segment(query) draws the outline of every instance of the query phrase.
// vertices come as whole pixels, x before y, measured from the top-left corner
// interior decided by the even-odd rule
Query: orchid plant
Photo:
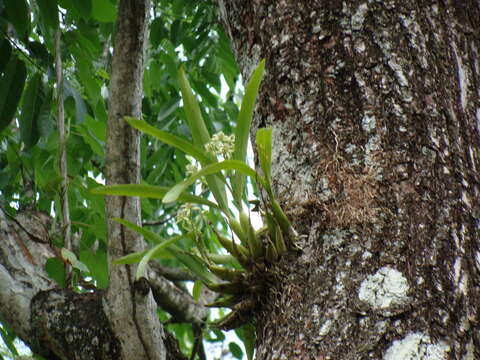
[[[226,135],[222,132],[210,136],[202,116],[199,104],[181,67],[178,75],[188,126],[192,135],[193,143],[158,129],[141,120],[129,117],[124,118],[131,126],[168,144],[186,153],[193,160],[187,167],[187,178],[171,188],[144,184],[114,185],[98,188],[92,191],[97,194],[146,197],[162,199],[163,203],[179,202],[183,204],[177,214],[177,221],[188,232],[165,239],[151,231],[121,219],[115,220],[138,232],[156,245],[147,251],[131,254],[115,260],[115,264],[129,264],[139,262],[136,274],[137,279],[144,276],[148,262],[167,253],[175,257],[197,276],[209,288],[222,294],[212,306],[230,307],[234,311],[215,324],[224,329],[235,328],[249,320],[245,313],[250,313],[257,297],[251,285],[253,276],[258,277],[258,269],[264,269],[294,248],[295,232],[273,193],[271,182],[272,128],[259,128],[256,134],[256,143],[261,173],[248,165],[246,161],[248,140],[255,104],[265,65],[264,59],[253,73],[246,87],[234,134]],[[208,253],[197,240],[198,253],[185,252],[174,244],[183,237],[197,238],[198,234],[198,224],[192,216],[201,217],[206,208],[221,212],[231,231],[231,236],[226,236],[211,225],[211,232],[230,255],[219,257]],[[258,230],[253,227],[246,204],[246,176],[266,195],[253,202],[262,203],[262,215],[266,225]],[[216,201],[189,193],[187,189],[201,179]],[[236,211],[232,211],[227,192],[231,193],[231,198]]]

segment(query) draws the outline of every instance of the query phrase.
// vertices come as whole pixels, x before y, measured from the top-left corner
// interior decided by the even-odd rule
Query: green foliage
[[[16,55],[10,56],[11,46],[5,39],[2,43],[2,51],[5,49],[7,56],[1,60],[5,61],[2,65],[2,74],[0,80],[0,131],[1,131],[10,124],[16,111],[25,83],[27,73],[25,63],[21,60]]]
[[[143,121],[126,118],[129,124],[178,149],[186,152],[202,165],[201,169],[194,169],[192,175],[183,180],[164,193],[162,188],[163,204],[178,201],[199,203],[198,199],[186,199],[185,192],[200,179],[206,179],[207,187],[218,204],[225,221],[240,240],[241,244],[219,233],[213,225],[210,229],[224,248],[238,263],[240,268],[212,265],[212,258],[217,254],[210,254],[203,243],[199,240],[201,228],[196,222],[188,222],[188,236],[193,238],[197,250],[201,256],[196,263],[200,266],[194,269],[184,263],[192,272],[200,278],[209,289],[219,293],[222,297],[210,305],[217,307],[231,307],[233,311],[213,325],[224,329],[241,328],[240,335],[246,347],[249,359],[253,357],[254,330],[249,324],[251,313],[263,291],[261,276],[269,276],[258,271],[262,267],[266,269],[289,250],[285,239],[292,240],[294,232],[288,219],[276,200],[271,188],[272,129],[258,129],[256,141],[263,176],[245,163],[247,142],[255,103],[263,72],[264,61],[262,61],[254,73],[247,87],[237,122],[237,128],[233,154],[237,159],[219,161],[218,157],[226,154],[214,154],[209,150],[222,148],[217,144],[212,147],[212,143],[221,137],[211,137],[208,131],[198,102],[181,67],[178,75],[188,124],[194,143],[175,138],[159,130],[154,129]],[[267,227],[256,230],[244,210],[245,197],[243,193],[245,177],[267,192],[267,198],[264,202],[264,214],[267,220]],[[157,250],[171,249],[170,244],[179,240],[182,235],[177,235],[167,240],[163,240],[149,251],[130,255],[119,260],[131,262],[135,260],[140,261],[137,273],[137,278],[143,275],[146,264],[157,254]],[[97,193],[113,195],[140,195],[141,185],[116,185],[93,190]],[[227,203],[227,189],[231,192],[238,214],[238,221]],[[235,357],[241,358],[243,353],[237,344],[229,344],[230,350]],[[145,235],[145,230],[124,220],[115,219],[125,225]],[[190,211],[185,215],[177,215],[178,224],[187,222],[185,218],[189,216]],[[201,147],[207,151],[207,155],[202,154]],[[179,252],[172,255],[182,262],[178,257]],[[257,282],[252,286],[253,276]],[[144,191],[142,196],[149,196]]]
[[[58,136],[56,126],[54,33],[61,27],[67,139],[67,157],[70,183],[68,193],[73,233],[79,235],[79,251],[47,260],[46,271],[62,288],[66,285],[65,262],[75,263],[76,278],[90,276],[97,288],[106,288],[108,284],[108,269],[106,255],[106,221],[104,211],[104,198],[101,194],[92,192],[104,179],[104,149],[105,145],[109,78],[114,25],[117,16],[116,1],[108,0],[83,1],[71,0],[5,0],[0,2],[0,125],[0,206],[11,215],[30,207],[52,214],[60,214],[60,177],[58,169]],[[221,131],[232,135],[239,115],[237,82],[239,74],[228,40],[219,24],[211,1],[194,2],[167,0],[154,2],[153,14],[144,80],[143,120],[129,119],[135,126],[153,137],[143,137],[141,144],[142,174],[145,185],[119,185],[118,192],[142,197],[142,219],[149,225],[147,239],[152,249],[161,244],[160,239],[171,239],[171,234],[180,230],[172,217],[179,211],[179,203],[186,202],[213,209],[202,216],[202,224],[216,224],[216,229],[223,234],[228,226],[218,209],[229,212],[224,181],[220,173],[212,174],[208,181],[225,200],[215,205],[207,189],[201,194],[180,193],[176,203],[163,204],[162,200],[167,191],[185,178],[189,154],[205,167],[218,161],[204,152],[203,143],[196,143],[188,123],[188,113],[181,97],[182,92],[189,91],[194,94],[207,135]],[[204,281],[213,283],[221,281],[205,265],[205,261],[237,269],[241,267],[235,257],[226,254],[212,230],[199,234],[185,236],[151,253],[151,260],[173,267],[184,267]],[[175,327],[182,348],[189,353],[194,337],[186,323]],[[209,330],[204,336],[219,342],[225,341],[218,331]],[[182,85],[178,69],[181,61],[190,81]],[[150,249],[141,256],[135,255],[129,262],[139,262]],[[64,240],[57,236],[54,241],[61,249]],[[194,290],[198,294],[201,288],[198,282]],[[204,248],[203,254],[197,249],[197,244]]]

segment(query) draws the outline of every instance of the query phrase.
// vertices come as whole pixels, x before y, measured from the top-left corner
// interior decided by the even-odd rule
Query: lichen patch
[[[409,334],[404,338],[400,340],[395,340],[388,349],[384,355],[383,360],[442,360],[447,359],[447,355],[450,349],[446,343],[441,341],[433,344],[429,336],[418,332]]]
[[[371,311],[387,316],[398,314],[400,310],[404,308],[411,301],[408,295],[409,286],[406,278],[397,270],[390,267],[383,267],[374,274],[369,276],[361,283],[358,294],[360,301],[368,305]]]

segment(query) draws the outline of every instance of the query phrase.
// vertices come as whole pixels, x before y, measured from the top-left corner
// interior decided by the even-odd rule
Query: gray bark
[[[424,1],[294,1],[218,0],[221,18],[229,35],[245,79],[261,58],[267,58],[266,75],[262,85],[252,136],[258,127],[272,126],[274,130],[274,164],[272,170],[276,193],[302,237],[303,254],[284,259],[275,270],[277,280],[269,289],[256,315],[258,340],[257,359],[480,359],[479,297],[480,293],[480,154],[480,76],[479,55],[480,4],[475,1],[454,2]]]
[[[148,38],[148,16],[150,5],[149,0],[134,1],[124,0],[119,2],[110,87],[109,113],[107,127],[106,162],[106,184],[134,184],[140,182],[140,134],[124,121],[124,116],[141,117],[141,106],[143,94],[143,76],[145,45]],[[164,333],[156,312],[156,305],[148,286],[136,286],[135,279],[136,265],[127,265],[117,266],[112,264],[112,260],[134,252],[142,251],[144,247],[143,237],[110,219],[115,217],[125,219],[140,226],[140,202],[138,198],[114,197],[106,197],[106,207],[108,222],[109,285],[104,300],[104,308],[112,327],[122,346],[121,359],[137,359],[162,360],[166,358],[165,347],[162,340]]]
[[[114,331],[104,311],[103,299],[106,294],[102,291],[96,291],[84,294],[75,293],[69,289],[60,289],[44,270],[47,258],[60,257],[59,251],[51,245],[51,218],[46,214],[31,210],[20,212],[13,218],[8,218],[0,208],[0,316],[33,351],[49,360],[66,359],[89,360],[93,359],[106,360],[120,359],[122,348],[117,335]],[[206,314],[204,307],[194,303],[192,298],[184,294],[170,293],[171,287],[155,270],[148,270],[152,280],[153,293],[159,294],[158,305],[164,307],[166,303],[171,305],[168,309],[183,321],[190,321],[200,326]],[[175,339],[166,332],[162,340],[165,344],[167,359],[183,359]]]

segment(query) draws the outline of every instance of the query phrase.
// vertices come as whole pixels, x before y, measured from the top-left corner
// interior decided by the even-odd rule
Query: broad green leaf
[[[95,19],[101,22],[115,22],[117,15],[117,10],[115,6],[108,0],[94,0],[92,4],[93,5],[92,10],[92,14]]]
[[[126,184],[124,185],[113,185],[95,188],[91,190],[92,193],[97,194],[121,196],[136,196],[144,198],[164,199],[165,194],[171,189],[167,187],[150,185],[140,184]],[[185,193],[183,193],[178,197],[178,201],[188,203],[195,203],[205,205],[214,208],[218,208],[218,205],[208,200],[201,197]]]
[[[254,351],[255,347],[255,340],[256,338],[255,327],[253,324],[249,323],[243,326],[234,330],[239,339],[243,342],[248,360],[253,360]]]
[[[12,23],[20,38],[24,38],[27,34],[30,26],[30,20],[28,6],[26,0],[4,0],[5,12],[8,20]]]
[[[223,170],[235,170],[244,174],[259,182],[265,186],[265,181],[263,177],[245,163],[237,160],[226,160],[221,162],[208,165],[204,167],[196,173],[191,176],[180,183],[171,188],[164,197],[163,200],[164,203],[172,202],[177,200],[182,192],[185,191],[188,186],[192,185],[195,181],[199,179],[203,176],[215,174]]]
[[[92,0],[72,0],[75,8],[80,14],[80,15],[86,19],[89,19],[92,11]]]
[[[208,163],[212,161],[205,155],[205,151],[198,147],[185,140],[173,135],[169,133],[158,129],[150,125],[143,120],[139,120],[132,117],[124,117],[125,121],[126,121],[133,127],[143,132],[156,138],[161,141],[178,149],[193,157],[202,163]]]
[[[87,267],[81,262],[79,261],[74,253],[67,249],[66,248],[62,248],[61,250],[61,254],[63,259],[68,261],[72,266],[72,267],[84,272],[88,272],[89,271]]]
[[[237,120],[235,131],[235,147],[232,159],[244,162],[246,161],[247,149],[249,134],[254,110],[260,84],[262,80],[265,66],[265,60],[262,60],[252,75],[246,87],[239,114]],[[241,198],[242,198],[245,181],[245,176],[239,172],[232,178],[232,185],[235,198],[238,204],[241,204]]]
[[[42,18],[47,25],[53,29],[57,29],[59,25],[58,15],[59,16],[57,5],[57,0],[37,0],[38,7],[39,7]]]
[[[25,63],[16,56],[11,56],[4,73],[0,80],[0,132],[9,125],[13,118],[16,112],[17,106],[21,97],[25,83],[26,77],[26,68]]]
[[[38,142],[40,135],[38,127],[38,120],[44,99],[44,90],[42,80],[42,73],[37,72],[30,80],[23,96],[22,111],[19,118],[20,132],[22,140],[25,144],[26,149],[33,147]]]
[[[2,54],[2,56],[0,56],[0,74],[4,73],[5,68],[8,63],[9,62],[12,50],[12,47],[9,41],[5,38],[1,39],[0,37],[0,54]]]
[[[77,124],[83,123],[86,113],[87,115],[87,109],[84,101],[80,93],[66,80],[64,83],[64,95],[65,101],[70,97],[72,97],[75,103],[75,119]]]
[[[55,121],[54,117],[52,116],[51,109],[53,94],[53,88],[49,87],[45,89],[44,98],[40,108],[37,122],[38,126],[39,133],[41,138],[47,138],[51,134],[54,129],[54,125]]]
[[[156,17],[152,22],[150,26],[150,41],[155,48],[159,46],[161,40],[168,36],[168,30],[166,29],[164,25],[165,19],[161,17]]]
[[[228,346],[231,353],[234,357],[238,359],[242,359],[243,357],[243,352],[239,345],[233,342],[230,342]]]
[[[96,281],[97,287],[102,289],[107,288],[108,284],[108,264],[106,254],[105,252],[99,251],[95,253],[88,249],[80,251],[80,260],[87,266],[90,271],[90,273]]]
[[[263,171],[266,180],[268,185],[266,190],[271,194],[271,169],[272,147],[272,127],[266,128],[261,128],[257,130],[256,137],[256,143],[259,157],[260,165]]]
[[[45,266],[45,270],[49,276],[51,278],[56,281],[59,286],[59,287],[64,288],[66,284],[66,280],[65,265],[59,258],[56,257],[47,259]]]

